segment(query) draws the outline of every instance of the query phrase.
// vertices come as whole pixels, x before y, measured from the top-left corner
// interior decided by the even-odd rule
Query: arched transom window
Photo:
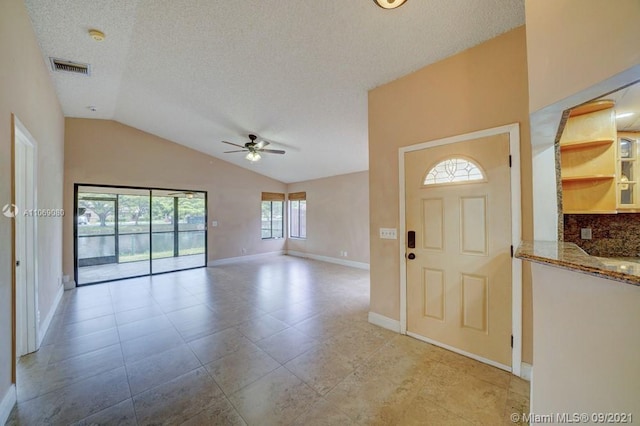
[[[430,169],[425,178],[423,184],[426,185],[442,184],[477,181],[486,181],[485,177],[480,167],[472,161],[464,158],[449,158],[440,162]]]

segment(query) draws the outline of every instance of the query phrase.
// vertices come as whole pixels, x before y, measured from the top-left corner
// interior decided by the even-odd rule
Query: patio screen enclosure
[[[207,192],[201,191],[86,185],[76,184],[75,188],[74,247],[77,285],[82,285],[206,266],[207,242]]]

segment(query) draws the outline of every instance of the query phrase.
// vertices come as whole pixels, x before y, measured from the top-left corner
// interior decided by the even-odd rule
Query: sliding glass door
[[[82,285],[206,266],[206,192],[142,188],[76,185],[75,192],[76,207],[75,240],[76,278],[78,285]]]

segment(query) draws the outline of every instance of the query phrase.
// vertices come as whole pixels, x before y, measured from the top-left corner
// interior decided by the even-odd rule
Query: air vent
[[[72,73],[80,74],[88,76],[90,75],[90,65],[88,64],[78,63],[66,60],[54,58],[50,58],[50,60],[53,71]]]

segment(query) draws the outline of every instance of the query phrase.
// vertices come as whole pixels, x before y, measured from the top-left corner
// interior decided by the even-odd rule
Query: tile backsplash
[[[564,214],[564,241],[575,243],[589,254],[594,256],[609,257],[633,257],[640,256],[640,214],[630,213],[622,213],[618,214],[584,214],[576,215]],[[592,228],[592,240],[581,239],[581,228]]]

